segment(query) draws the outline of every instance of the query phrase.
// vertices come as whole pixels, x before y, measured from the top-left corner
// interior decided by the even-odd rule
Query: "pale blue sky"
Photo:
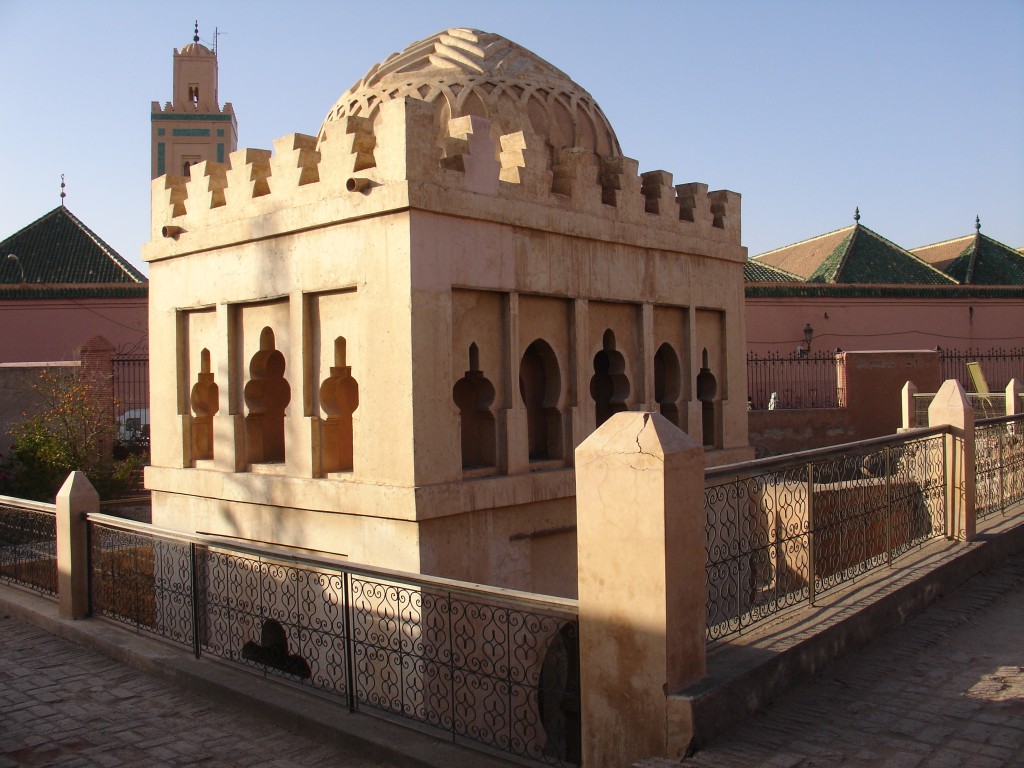
[[[465,26],[500,33],[552,62],[593,94],[616,130],[625,154],[639,160],[641,171],[664,169],[679,183],[698,181],[743,194],[743,242],[753,255],[848,225],[857,205],[864,225],[908,248],[971,233],[978,213],[985,233],[1014,247],[1024,246],[1024,0],[925,0],[648,2],[368,2],[95,2],[0,0],[0,239],[57,206],[61,173],[66,174],[69,208],[133,263],[138,264],[149,221],[150,103],[171,98],[172,50],[189,42],[196,17],[205,43],[220,31],[220,98],[235,104],[241,146],[271,148],[274,138],[295,132],[315,134],[327,110],[344,90],[390,53],[446,27]]]

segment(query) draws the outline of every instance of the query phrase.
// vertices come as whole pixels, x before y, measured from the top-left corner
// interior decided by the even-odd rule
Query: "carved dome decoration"
[[[214,56],[213,51],[201,43],[193,42],[186,45],[179,50],[179,55],[200,56]]]
[[[556,147],[584,147],[604,156],[622,154],[612,127],[592,96],[557,68],[526,49],[497,34],[460,28],[445,31],[415,43],[372,68],[363,78],[342,95],[328,113],[319,134],[322,141],[326,123],[355,115],[375,119],[381,103],[396,98],[412,97],[436,105],[439,124],[444,127],[449,119],[472,114],[489,119],[503,135],[521,130],[534,133]]]

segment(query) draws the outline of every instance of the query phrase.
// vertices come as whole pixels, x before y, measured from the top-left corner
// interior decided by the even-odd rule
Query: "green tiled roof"
[[[1024,286],[1024,255],[993,239],[979,233],[968,246],[946,267],[945,272],[962,284],[979,285],[1011,285]]]
[[[748,259],[744,264],[744,280],[748,283],[770,282],[774,283],[781,282],[800,282],[800,277],[783,269],[764,263]]]
[[[808,283],[842,284],[935,285],[952,284],[954,280],[904,249],[858,223],[807,279]]]
[[[57,284],[65,288],[98,284],[146,284],[146,277],[123,258],[64,206],[59,206],[0,243],[0,286],[22,285],[22,269],[24,273],[24,284],[39,287]],[[8,254],[17,255],[17,262],[7,259]]]

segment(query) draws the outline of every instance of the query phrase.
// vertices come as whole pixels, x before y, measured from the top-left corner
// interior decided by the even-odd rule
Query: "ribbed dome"
[[[477,115],[497,123],[502,134],[530,129],[556,147],[575,146],[586,147],[604,156],[620,154],[618,140],[606,117],[592,97],[564,73],[531,52],[497,34],[461,28],[447,30],[415,43],[372,68],[360,81],[342,95],[326,116],[324,124],[350,116],[375,117],[382,102],[408,96],[435,104],[440,125],[454,117]]]

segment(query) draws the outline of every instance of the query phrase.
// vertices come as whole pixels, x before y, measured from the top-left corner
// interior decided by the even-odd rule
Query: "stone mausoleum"
[[[161,526],[317,550],[376,565],[553,594],[576,595],[575,447],[611,414],[624,410],[657,410],[705,445],[709,464],[748,459],[740,195],[696,183],[678,184],[664,171],[638,172],[638,163],[623,155],[612,126],[590,95],[557,68],[498,34],[453,28],[411,45],[376,65],[330,108],[317,135],[285,135],[270,150],[244,149],[153,181],[152,240],[143,251],[149,265],[153,443],[146,483],[153,492],[153,522]]]

